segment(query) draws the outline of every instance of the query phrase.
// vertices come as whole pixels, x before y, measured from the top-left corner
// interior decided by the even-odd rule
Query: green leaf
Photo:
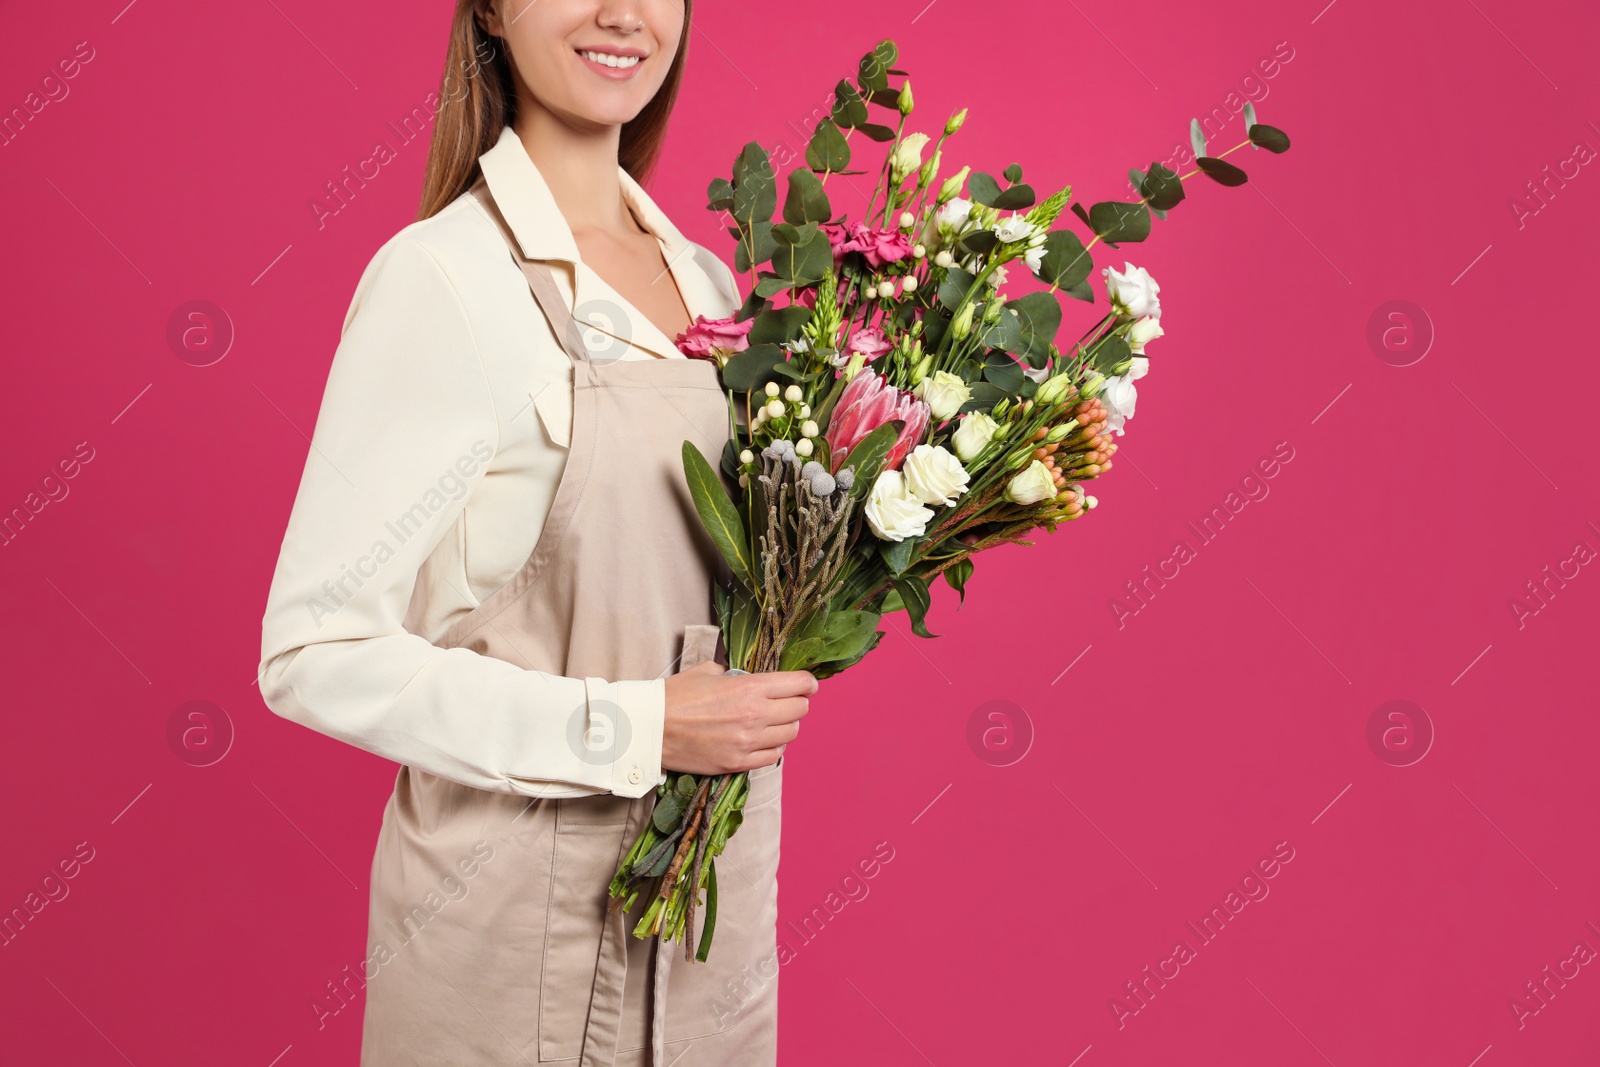
[[[1036,292],[1008,302],[1006,306],[1017,314],[1024,343],[1018,354],[1027,355],[1046,350],[1056,335],[1062,321],[1062,307],[1055,296],[1048,292]]]
[[[830,204],[822,185],[814,172],[804,168],[797,168],[788,175],[788,190],[783,209],[783,217],[787,222],[798,225],[808,222],[824,222],[829,219],[831,212]]]
[[[708,210],[715,211],[722,211],[730,209],[734,202],[734,190],[732,185],[727,179],[718,177],[712,180],[707,189],[708,205]]]
[[[700,962],[704,962],[708,959],[717,917],[718,898],[715,861],[707,863],[708,873],[707,894],[703,920],[704,925],[696,953],[696,959]]]
[[[780,659],[780,670],[809,669],[817,664],[856,657],[873,638],[880,616],[877,612],[850,610],[826,611],[819,626],[813,625],[815,632],[810,635],[787,643]]]
[[[904,610],[905,606],[900,594],[891,588],[883,596],[878,606],[880,613],[886,615],[897,611]]]
[[[992,352],[987,355],[982,373],[985,380],[1009,394],[1015,395],[1021,388],[1026,378],[1023,371],[1023,366],[1004,352]]]
[[[916,542],[913,538],[907,538],[900,541],[880,541],[879,546],[880,552],[893,575],[901,575],[909,564],[911,555],[915,548]]]
[[[734,575],[750,589],[755,589],[754,569],[742,520],[736,507],[728,496],[721,478],[692,442],[686,440],[682,447],[683,464],[690,493],[702,523],[728,563]]]
[[[986,381],[978,381],[971,385],[971,396],[960,408],[958,414],[973,411],[989,411],[1001,400],[1006,398],[1007,393],[996,385]]]
[[[1117,365],[1131,358],[1131,351],[1123,338],[1112,334],[1095,346],[1093,368],[1105,375],[1110,376]]]
[[[1023,173],[1021,166],[1017,163],[1013,163],[1003,170],[1003,175],[1009,183],[1016,183],[1020,181]]]
[[[1089,215],[1081,203],[1073,202],[1070,206],[1070,210],[1088,227],[1093,230]]]
[[[881,470],[885,459],[904,425],[904,420],[894,419],[881,425],[869,433],[848,451],[842,464],[853,469],[854,481],[850,492],[852,497],[860,499],[868,493]]]
[[[1088,280],[1085,279],[1073,285],[1061,287],[1060,291],[1066,296],[1089,303],[1093,303],[1095,299],[1093,289]]]
[[[894,129],[886,125],[870,123],[866,123],[859,127],[860,132],[868,138],[881,143],[895,140],[897,135]]]
[[[812,316],[812,309],[799,305],[790,305],[782,308],[767,310],[758,315],[748,337],[748,343],[753,346],[760,344],[781,344],[795,339]]]
[[[1001,195],[1001,190],[997,181],[989,174],[982,172],[974,171],[969,176],[967,182],[969,196],[972,201],[987,206],[993,206],[995,200]]]
[[[1150,208],[1163,211],[1169,210],[1184,199],[1185,192],[1183,184],[1176,173],[1158,162],[1151,164],[1150,171],[1140,185],[1141,195],[1148,199]]]
[[[755,266],[769,261],[777,247],[772,232],[774,224],[769,220],[762,220],[752,223],[748,230],[737,235],[738,241],[735,250],[735,270],[740,273],[748,272]]]
[[[870,52],[863,56],[858,65],[858,83],[864,92],[882,89],[887,86],[887,75],[898,55],[897,49],[893,41],[886,40],[881,42]]]
[[[1149,212],[1143,204],[1133,204],[1117,202],[1103,202],[1092,205],[1089,214],[1092,228],[1106,242],[1141,241],[1148,236],[1151,224]]]
[[[974,570],[974,564],[968,555],[947,568],[942,572],[947,584],[960,595],[960,604],[964,604],[964,589]]]
[[[1244,171],[1221,159],[1202,157],[1195,161],[1200,170],[1215,181],[1226,186],[1235,187],[1247,184],[1248,178]]]
[[[1281,130],[1274,127],[1261,124],[1256,124],[1249,128],[1248,135],[1251,142],[1276,154],[1280,154],[1287,151],[1291,145],[1288,135]]]
[[[924,638],[937,637],[926,629],[925,619],[931,603],[926,581],[914,575],[904,575],[893,579],[893,587],[901,596],[906,606],[913,633]]]
[[[813,172],[839,172],[847,168],[851,157],[850,149],[838,127],[831,119],[823,119],[808,143],[805,155],[807,165]]]
[[[753,345],[731,357],[721,372],[724,387],[733,392],[749,392],[759,388],[778,376],[774,369],[777,364],[785,361],[785,352],[774,343],[763,343]]]
[[[1093,267],[1093,260],[1078,237],[1069,230],[1051,231],[1045,238],[1037,277],[1045,283],[1066,289],[1086,279]]]
[[[771,258],[773,269],[792,287],[800,287],[820,281],[833,264],[831,244],[826,233],[822,232],[814,222],[795,227],[788,223],[778,223],[773,228],[773,235],[777,246]]]
[[[656,829],[663,834],[670,833],[676,828],[684,812],[686,805],[684,798],[676,792],[668,792],[657,800],[652,816],[652,822]]]
[[[968,233],[962,236],[957,244],[962,252],[980,255],[986,255],[998,245],[999,241],[997,236],[992,230],[980,229]]]
[[[757,221],[769,221],[776,207],[776,190],[775,177],[768,154],[754,141],[746,144],[735,161],[733,171],[734,201],[730,213],[745,226]]]
[[[943,306],[953,312],[957,309],[962,299],[975,281],[975,276],[961,268],[953,266],[946,269],[944,278],[939,284],[936,291],[937,298]]]
[[[1027,184],[1017,184],[1001,192],[994,199],[991,206],[1005,210],[1020,210],[1030,207],[1035,203],[1036,197],[1033,189]]]
[[[760,279],[753,291],[753,296],[767,298],[790,288],[788,280],[774,273],[764,271],[759,274]],[[736,321],[743,321],[742,318]]]
[[[846,80],[840,79],[835,90],[835,98],[830,117],[840,128],[856,128],[867,122],[868,110],[865,102],[855,88]]]
[[[692,774],[682,774],[677,777],[674,788],[677,793],[686,798],[692,797],[700,784]]]
[[[1191,119],[1190,137],[1193,154],[1198,158],[1206,155],[1206,141],[1199,119]]]

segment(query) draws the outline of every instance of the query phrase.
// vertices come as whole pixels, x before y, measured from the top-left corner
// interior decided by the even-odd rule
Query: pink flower
[[[826,436],[830,446],[830,464],[833,472],[837,472],[851,449],[875,429],[895,419],[904,420],[904,425],[885,460],[884,470],[896,469],[925,432],[930,416],[929,406],[921,400],[888,384],[875,372],[862,368],[844,389],[832,416]]]
[[[754,316],[739,323],[732,318],[707,319],[704,315],[697,315],[695,321],[675,339],[678,348],[686,356],[693,358],[714,358],[719,353],[725,356],[748,348],[747,336],[754,323]]]
[[[818,228],[826,234],[829,240],[835,265],[841,260],[845,252],[852,250],[845,247],[849,240],[849,235],[845,226],[841,224],[827,223],[821,223]]]
[[[849,240],[840,246],[844,251],[858,251],[862,253],[868,265],[875,269],[889,263],[896,262],[910,255],[912,246],[909,236],[898,230],[876,229],[859,222],[851,225]]]
[[[885,337],[881,327],[869,326],[855,331],[846,343],[846,353],[860,353],[869,361],[889,351],[893,346]]]

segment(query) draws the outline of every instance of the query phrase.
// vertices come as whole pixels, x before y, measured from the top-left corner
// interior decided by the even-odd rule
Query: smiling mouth
[[[642,57],[636,56],[622,56],[591,50],[577,50],[580,56],[592,62],[615,69],[622,70],[634,67],[641,62]]]

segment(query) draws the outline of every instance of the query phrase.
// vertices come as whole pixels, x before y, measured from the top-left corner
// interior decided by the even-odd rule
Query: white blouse
[[[564,468],[571,420],[571,365],[489,215],[465,193],[436,215],[405,227],[376,253],[360,279],[344,323],[266,605],[259,676],[262,698],[275,713],[391,760],[482,789],[535,796],[642,795],[659,785],[666,682],[656,679],[566,678],[530,670],[462,648],[444,649],[432,643],[518,572],[533,551]],[[596,359],[683,358],[670,339],[581,261],[570,228],[519,138],[508,126],[480,162],[492,194],[527,259],[548,261]],[[707,249],[685,238],[620,166],[623,195],[640,223],[655,235],[691,315],[731,316],[741,301],[733,271]],[[611,764],[590,764],[569,749],[564,733],[572,710],[585,701],[609,701],[631,717],[632,745]]]

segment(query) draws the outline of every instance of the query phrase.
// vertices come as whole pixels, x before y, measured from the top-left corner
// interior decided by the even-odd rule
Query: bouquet
[[[1283,153],[1290,140],[1245,107],[1245,141],[1209,157],[1200,124],[1190,124],[1195,170],[1181,176],[1158,162],[1128,175],[1140,200],[1069,206],[1088,238],[1056,225],[1070,201],[1070,187],[1039,199],[1016,163],[997,177],[965,167],[938,183],[944,141],[962,129],[965,108],[948,118],[926,161],[929,135],[905,130],[914,105],[909,80],[892,88],[897,47],[886,40],[861,59],[855,83],[839,81],[831,111],[810,137],[803,166],[789,172],[779,221],[777,183],[768,154],[755,142],[743,146],[728,177],[710,182],[708,208],[730,216],[737,269],[752,274],[753,289],[733,318],[699,319],[677,341],[685,355],[716,360],[729,399],[733,436],[715,469],[690,441],[683,444],[685,475],[698,514],[731,569],[732,587],[716,589],[716,607],[730,667],[741,671],[808,670],[821,680],[855,665],[879,643],[882,615],[904,611],[914,634],[929,639],[930,583],[941,578],[963,600],[977,553],[1083,517],[1098,503],[1083,485],[1109,471],[1151,357],[1146,347],[1162,336],[1160,287],[1146,271],[1130,264],[1101,271],[1109,308],[1074,343],[1057,345],[1064,296],[1094,304],[1092,248],[1141,241],[1185,196],[1185,180],[1199,173],[1230,187],[1247,182],[1244,172],[1222,158],[1247,145]],[[613,909],[648,900],[634,934],[684,942],[686,959],[707,960],[716,917],[715,860],[740,825],[749,776],[668,774],[648,826],[626,855],[610,887]],[[860,220],[836,218],[826,189],[831,176],[870,173],[851,169],[853,135],[889,145]],[[1044,287],[1009,300],[1002,289],[1020,265]],[[896,127],[872,122],[869,104],[897,114]],[[701,890],[707,893],[698,947],[692,937]]]

